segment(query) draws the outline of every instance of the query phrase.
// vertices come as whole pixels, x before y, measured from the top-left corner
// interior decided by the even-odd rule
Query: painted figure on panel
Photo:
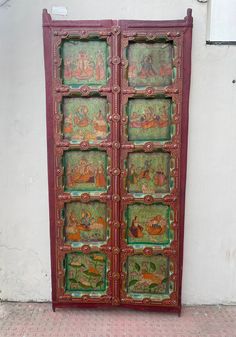
[[[155,69],[154,70],[152,55],[149,54],[149,55],[144,56],[141,62],[141,69],[139,73],[137,74],[142,78],[152,77],[156,75],[157,75],[157,73]]]
[[[139,293],[160,294],[160,295],[164,294],[168,291],[169,283],[168,277],[169,273],[169,261],[167,257],[159,255],[148,257],[141,255],[135,255],[128,258],[128,280],[127,284],[128,292],[133,293]]]
[[[131,153],[128,158],[128,172],[127,183],[129,192],[134,192],[148,194],[167,192],[169,191],[169,154],[163,153],[144,154],[136,153]]]
[[[72,190],[105,190],[107,178],[105,173],[106,161],[106,155],[104,152],[94,151],[88,151],[86,154],[84,153],[74,151],[70,151],[65,154],[66,172],[66,185],[67,189]]]
[[[100,162],[99,160],[98,165],[95,171],[95,185],[98,187],[102,187],[106,186],[106,181],[104,173],[104,169],[103,165],[101,161]]]
[[[142,243],[149,244],[147,243],[165,244],[169,244],[171,239],[173,238],[173,231],[170,227],[170,224],[173,220],[173,212],[169,206],[158,204],[152,205],[134,204],[128,206],[127,215],[128,230],[127,231],[127,239],[128,243]]]
[[[80,160],[80,161],[78,166],[73,169],[72,170],[69,166],[68,171],[68,172],[70,176],[71,183],[95,183],[96,187],[104,187],[106,182],[105,183],[104,169],[101,163],[99,168],[95,168],[92,163],[91,165],[88,161],[85,157]]]
[[[128,104],[128,114],[129,118],[128,131],[128,138],[131,140],[168,140],[170,137],[170,121],[171,99],[131,99]]]
[[[102,80],[104,80],[105,76],[105,74],[104,59],[102,53],[100,50],[99,50],[96,57],[96,70],[95,68],[96,74],[96,79],[97,81]]]
[[[148,234],[153,235],[162,235],[166,230],[166,220],[160,215],[156,215],[156,216],[151,219],[150,219],[143,224],[145,226],[148,233]],[[130,232],[132,236],[136,238],[143,237],[143,230],[144,228],[140,223],[137,218],[137,216],[136,215],[132,221],[132,224],[130,228]]]
[[[67,57],[69,58],[65,59],[64,64],[64,76],[67,78],[71,78],[73,75],[73,66],[71,58]]]
[[[74,122],[77,126],[82,128],[88,126],[89,122],[88,115],[88,107],[85,105],[81,105],[83,106],[79,106],[75,114],[74,121]]]
[[[64,116],[63,131],[65,138],[71,141],[97,141],[106,139],[108,132],[108,124],[106,119],[108,111],[108,105],[106,99],[102,98],[79,98],[65,98],[63,102],[63,112]]]
[[[145,86],[149,85],[156,86],[166,86],[172,84],[172,76],[173,70],[172,61],[173,55],[172,57],[173,49],[172,44],[168,42],[144,43],[133,43],[129,45],[128,50],[128,60],[129,64],[128,71],[128,78],[130,86]]]
[[[72,167],[68,166],[67,174],[68,172],[68,179],[70,176],[70,181],[72,185],[76,183],[94,183],[95,181],[95,171],[93,165],[84,157],[79,161],[79,165],[75,167],[71,168]]]
[[[106,240],[106,215],[107,213],[105,205],[97,202],[93,202],[92,204],[84,204],[77,202],[73,202],[66,205],[66,239],[72,242],[102,241]]]
[[[108,126],[106,121],[104,117],[104,115],[100,109],[98,112],[97,118],[93,121],[93,126],[96,133],[96,138],[99,139],[104,139],[107,135]]]
[[[89,79],[93,77],[94,71],[94,65],[91,58],[90,57],[87,53],[83,51],[82,53],[82,51],[78,54],[77,65],[77,73],[75,74],[77,78],[81,80],[85,79]]]
[[[108,55],[107,46],[106,42],[102,41],[87,41],[69,40],[64,43],[62,48],[63,68],[63,75],[64,83],[70,85],[74,86],[81,85],[105,85],[107,78],[106,60]]]
[[[104,254],[100,253],[82,254],[84,253],[69,253],[66,258],[67,269],[66,280],[66,291],[84,291],[88,290],[95,291],[104,291],[106,286],[106,258]]]
[[[130,122],[131,120],[130,127],[133,128],[141,128],[145,129],[154,128],[159,126],[160,128],[165,127],[168,125],[168,114],[166,110],[166,108],[163,108],[159,115],[156,115],[152,106],[146,106],[148,107],[143,110],[143,114],[140,116],[137,112],[133,112],[130,117]]]
[[[137,216],[136,216],[132,219],[132,223],[130,227],[130,232],[133,237],[138,238],[143,237],[143,225],[142,227],[137,219]]]

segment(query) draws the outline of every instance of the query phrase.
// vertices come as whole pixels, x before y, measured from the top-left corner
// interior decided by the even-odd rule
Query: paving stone
[[[76,310],[64,309],[59,309],[54,313],[51,308],[51,304],[47,303],[10,303],[4,302],[0,304],[0,336],[3,337],[236,337],[236,306],[202,306],[184,307],[182,313],[181,318],[173,314],[164,313],[142,312],[123,309],[112,310],[96,309],[80,309]]]

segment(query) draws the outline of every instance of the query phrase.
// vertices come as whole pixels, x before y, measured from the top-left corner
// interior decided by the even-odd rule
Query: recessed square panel
[[[96,253],[84,254],[79,252],[77,253],[73,253],[67,254],[65,261],[66,277],[66,291],[78,291],[82,292],[91,291],[102,292],[106,289],[106,285],[107,281],[106,278],[107,260],[106,255],[100,253]]]
[[[148,194],[162,193],[166,193],[170,191],[170,157],[169,153],[156,152],[154,153],[130,153],[128,157],[128,171],[127,182],[128,192]]]
[[[136,294],[164,295],[169,294],[169,277],[171,273],[170,269],[173,269],[173,265],[170,263],[169,258],[161,254],[153,256],[145,256],[141,254],[138,254],[128,257],[127,262],[127,293]]]
[[[108,47],[105,41],[92,40],[88,41],[73,40],[69,40],[64,42],[61,49],[61,54],[63,61],[62,71],[62,75],[63,83],[70,86],[75,87],[83,85],[96,86],[101,86],[106,84],[108,79],[108,68],[107,64],[108,52]]]
[[[108,108],[108,104],[106,98],[83,98],[76,97],[72,98],[64,98],[62,107],[63,113],[63,130],[64,138],[72,142],[77,141],[77,142],[84,141],[98,141],[106,139],[109,130],[107,120]]]
[[[154,86],[161,87],[166,86],[172,84],[173,72],[172,58],[173,50],[173,43],[164,41],[160,42],[147,43],[143,42],[135,43],[131,43],[128,47],[128,81],[130,86],[138,87],[149,86]]]
[[[173,230],[171,226],[173,219],[173,211],[169,206],[161,204],[143,205],[145,204],[133,204],[128,206],[126,214],[127,230],[127,242],[130,244],[146,244],[169,245],[173,239],[174,235]]]
[[[89,151],[78,151],[74,150],[65,152],[64,159],[65,171],[64,182],[66,191],[107,191],[107,154],[102,151],[93,150]]]
[[[85,203],[77,202],[66,203],[65,210],[65,236],[66,240],[73,244],[73,243],[86,242],[99,242],[106,241],[108,235],[107,216],[107,208],[106,204],[98,202]]]
[[[128,103],[127,109],[128,119],[128,139],[135,141],[156,141],[169,140],[171,137],[171,110],[172,108],[171,99],[159,98],[157,99],[130,99]]]

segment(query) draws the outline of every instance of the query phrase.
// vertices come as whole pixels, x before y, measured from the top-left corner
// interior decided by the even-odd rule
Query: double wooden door
[[[48,159],[52,280],[52,297],[53,307],[123,306],[144,309],[181,311],[181,290],[187,138],[192,18],[190,9],[184,20],[168,21],[53,21],[45,9],[43,15],[47,113]]]

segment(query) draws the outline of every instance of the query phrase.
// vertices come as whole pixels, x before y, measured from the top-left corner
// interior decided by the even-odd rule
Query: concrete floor
[[[49,303],[0,303],[0,337],[53,337],[125,337],[230,337],[236,337],[236,306],[206,306],[184,307],[181,318],[174,314],[132,311],[128,310],[102,310],[76,309],[72,310],[64,309],[58,309],[54,314]]]

